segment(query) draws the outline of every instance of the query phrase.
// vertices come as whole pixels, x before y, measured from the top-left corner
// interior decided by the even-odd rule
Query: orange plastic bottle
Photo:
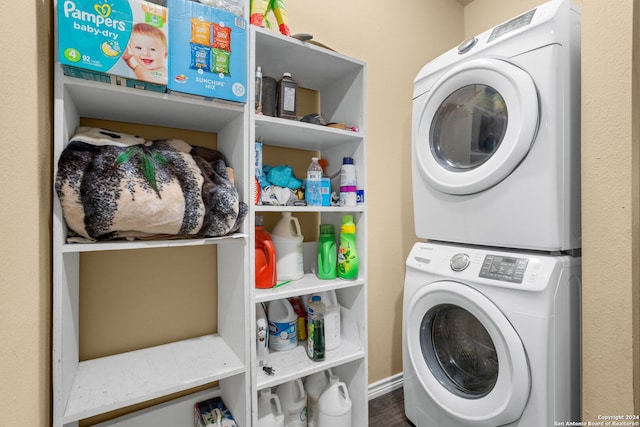
[[[255,249],[256,253],[255,260],[255,286],[262,289],[274,287],[277,281],[276,260],[275,248],[272,240],[268,232],[264,230],[263,220],[263,216],[256,216],[255,229]]]

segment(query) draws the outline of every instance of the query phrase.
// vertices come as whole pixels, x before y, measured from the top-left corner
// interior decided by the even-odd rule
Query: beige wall
[[[0,242],[0,426],[20,426],[29,418],[28,424],[42,426],[50,425],[50,318],[51,314],[50,221],[51,126],[50,65],[50,5],[45,1],[29,2],[3,2],[4,16],[0,25],[0,75],[3,82],[0,91],[0,146],[2,150],[0,157]]]
[[[584,409],[585,419],[593,419],[602,414],[640,414],[640,395],[639,372],[640,368],[638,311],[640,306],[638,221],[640,217],[638,208],[639,188],[638,173],[640,166],[638,115],[638,3],[632,0],[616,0],[612,8],[610,3],[596,0],[584,0],[583,7],[582,76],[583,98],[582,105],[583,267]],[[615,31],[604,31],[607,27]]]
[[[304,1],[289,0],[289,14],[293,32],[312,32],[319,41],[368,63],[369,206],[370,256],[369,314],[370,383],[401,372],[401,302],[405,260],[414,238],[410,172],[410,135],[412,79],[423,64],[463,39],[533,6],[530,0],[476,0],[464,8],[454,0],[412,0],[395,9],[386,2],[328,0],[316,8]],[[638,60],[629,53],[638,51],[638,10],[634,0],[615,0],[615,9],[608,2],[585,0],[583,14],[584,45],[583,72],[583,144],[584,280],[585,414],[589,417],[610,413],[640,414],[638,351],[639,318],[638,259],[638,121],[631,122],[632,115],[638,117]],[[50,2],[40,0],[34,3],[14,2],[5,4],[5,19],[0,27],[3,58],[20,58],[18,67],[16,61],[0,60],[0,75],[4,80],[0,117],[4,141],[0,164],[2,243],[0,254],[0,425],[20,425],[28,418],[31,425],[49,426],[50,408],[50,170],[51,143],[50,46]],[[493,7],[494,14],[482,15],[479,6]]]

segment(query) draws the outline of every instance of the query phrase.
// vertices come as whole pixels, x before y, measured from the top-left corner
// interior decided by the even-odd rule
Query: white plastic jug
[[[318,427],[318,416],[319,412],[318,403],[319,398],[322,393],[329,384],[329,379],[333,374],[332,370],[330,369],[315,373],[310,375],[305,379],[304,384],[307,394],[307,423],[308,427]]]
[[[302,278],[304,274],[303,265],[303,242],[304,238],[301,233],[300,226],[297,218],[292,216],[291,212],[283,212],[281,220],[276,225],[271,233],[271,238],[275,246],[277,279],[278,281],[289,280],[297,280]]]
[[[297,346],[297,315],[289,301],[287,299],[273,300],[269,303],[268,310],[269,340],[269,349],[279,351],[291,350]]]
[[[324,317],[325,345],[325,350],[332,350],[337,348],[341,342],[341,315],[340,310],[341,308],[338,302],[336,292],[335,290],[334,290],[311,294],[321,296],[321,301],[326,305],[326,311]]]
[[[279,398],[285,419],[284,423],[285,427],[307,427],[307,394],[305,390],[301,379],[298,379],[279,385],[276,389],[275,393]]]
[[[284,427],[284,416],[278,396],[271,393],[271,389],[269,388],[258,391],[258,419],[257,423],[258,427]]]
[[[327,388],[323,391],[318,400],[318,423],[315,427],[351,427],[352,422],[351,417],[351,412],[352,404],[346,384],[340,381],[337,376],[331,375]]]

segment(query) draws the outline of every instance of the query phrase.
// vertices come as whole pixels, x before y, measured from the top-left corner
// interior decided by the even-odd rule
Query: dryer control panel
[[[522,258],[512,257],[493,255],[486,255],[483,262],[479,275],[482,278],[486,278],[514,283],[522,283],[525,271],[528,264],[528,258]]]

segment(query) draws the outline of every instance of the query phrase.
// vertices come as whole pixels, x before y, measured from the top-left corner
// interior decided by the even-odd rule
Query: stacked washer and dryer
[[[412,144],[415,234],[427,241],[415,244],[407,260],[403,308],[403,369],[406,418],[419,427],[448,427],[503,426],[537,427],[581,419],[581,337],[580,108],[580,10],[568,0],[553,0],[466,41],[424,66],[414,81]]]

